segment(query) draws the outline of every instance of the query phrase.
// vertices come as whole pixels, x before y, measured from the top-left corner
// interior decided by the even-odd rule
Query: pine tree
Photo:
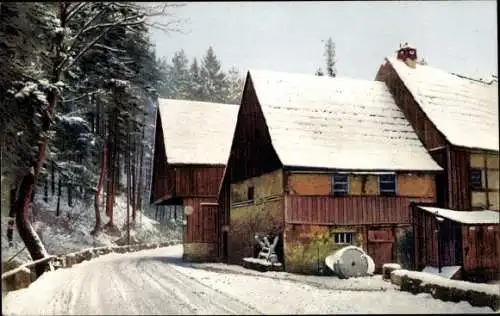
[[[226,99],[226,103],[235,104],[240,104],[243,88],[244,82],[237,68],[233,66],[229,69],[227,77],[228,84],[229,88],[228,89],[228,93]]]
[[[324,73],[322,69],[320,68],[322,67],[318,67],[318,68],[315,73],[316,76],[324,76]]]
[[[221,69],[221,63],[218,59],[212,47],[210,46],[207,51],[206,55],[204,56],[202,66],[201,73],[201,77],[203,81],[204,86],[203,92],[206,97],[206,101],[224,103],[226,98],[228,88],[228,84],[224,73]]]
[[[336,66],[335,68],[336,62],[335,57],[336,53],[336,49],[335,44],[332,39],[333,38],[329,37],[325,45],[325,53],[324,53],[326,64],[327,75],[331,77],[336,77]]]
[[[28,206],[39,177],[46,182],[49,172],[54,185],[56,172],[60,185],[66,185],[70,201],[73,196],[74,185],[97,186],[97,197],[103,174],[108,174],[110,181],[108,189],[112,201],[115,192],[119,190],[117,178],[121,159],[129,150],[137,150],[126,146],[127,139],[139,130],[144,117],[142,105],[163,82],[161,71],[156,72],[156,59],[151,49],[145,17],[163,13],[163,7],[157,10],[142,4],[109,2],[50,3],[3,3],[0,7],[0,64],[3,74],[0,80],[0,99],[2,112],[1,119],[8,117],[10,121],[1,125],[1,148],[8,146],[14,153],[6,159],[10,170],[20,170],[29,167],[22,180],[19,196],[14,207],[18,231],[34,261],[47,256],[47,251],[28,221]],[[41,274],[49,265],[40,263],[37,267],[37,274]],[[101,152],[106,152],[104,161],[99,157]],[[99,160],[103,161],[100,168],[96,168]],[[61,183],[60,179],[67,179],[66,183]],[[129,126],[123,125],[128,120]],[[110,221],[112,225],[112,211]]]
[[[190,71],[190,99],[200,101],[202,101],[206,99],[203,88],[203,81],[201,75],[201,70],[198,64],[198,62],[196,58],[194,58],[192,64],[191,62]]]
[[[188,66],[189,62],[184,50],[180,49],[182,50],[175,52],[172,60],[172,64],[169,70],[170,80],[170,90],[169,97],[176,99],[189,99],[190,95],[190,74]]]

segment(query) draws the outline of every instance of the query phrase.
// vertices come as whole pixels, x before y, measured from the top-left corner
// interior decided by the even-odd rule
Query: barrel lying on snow
[[[375,265],[373,259],[360,248],[355,246],[347,246],[337,251],[325,258],[325,264],[335,273],[342,278],[359,277],[372,275],[375,269]]]

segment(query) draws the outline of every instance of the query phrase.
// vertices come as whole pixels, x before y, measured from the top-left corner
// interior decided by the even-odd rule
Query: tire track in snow
[[[161,255],[146,252],[141,254],[124,254],[98,258],[92,261],[78,264],[71,268],[49,273],[31,285],[44,298],[31,305],[27,304],[16,308],[16,313],[35,315],[95,315],[112,314],[161,315],[170,314],[174,315],[213,314],[260,314],[258,311],[236,299],[199,282],[176,269],[173,265],[181,262],[180,258]],[[51,287],[49,292],[43,294],[43,289]]]
[[[143,271],[142,275],[148,275],[152,281],[157,283],[160,287],[165,288],[165,284],[174,285],[178,290],[174,291],[174,295],[195,308],[195,313],[206,314],[235,314],[239,315],[246,314],[260,314],[259,311],[242,302],[235,298],[210,287],[182,273],[173,267],[171,263],[166,263],[152,259],[146,260],[141,260],[140,265]],[[158,279],[164,281],[168,280],[168,283],[155,281]]]

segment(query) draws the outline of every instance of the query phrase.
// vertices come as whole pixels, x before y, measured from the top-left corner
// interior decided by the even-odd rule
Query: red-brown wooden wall
[[[321,196],[287,195],[285,199],[285,220],[287,223],[298,224],[342,225],[385,224],[409,224],[409,208],[411,202],[434,202],[433,198],[386,197],[378,196],[355,196],[343,197]]]
[[[216,199],[214,198],[187,198],[183,200],[183,205],[193,207],[193,213],[187,217],[187,221],[185,237],[184,243],[217,243],[218,241],[217,205],[215,205]],[[203,205],[203,203],[213,203],[210,205]]]

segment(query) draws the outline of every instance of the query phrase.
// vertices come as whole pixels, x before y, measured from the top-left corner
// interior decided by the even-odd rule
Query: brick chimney
[[[411,68],[416,68],[417,60],[417,53],[416,48],[413,47],[407,43],[403,45],[400,44],[400,47],[397,52],[397,59],[402,61],[408,66]]]

